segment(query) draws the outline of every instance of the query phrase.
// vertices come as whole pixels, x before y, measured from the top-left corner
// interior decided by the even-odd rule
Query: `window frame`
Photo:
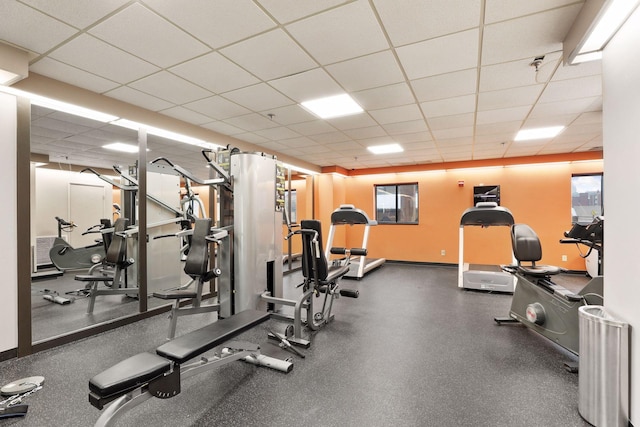
[[[374,184],[374,206],[375,218],[378,224],[383,225],[419,225],[419,182],[410,182],[408,183],[398,183]],[[394,219],[382,219],[385,217],[381,217],[384,208],[379,209],[378,189],[381,187],[394,187],[394,193],[395,197],[393,201],[393,207],[392,207]],[[398,218],[405,217],[402,213],[402,203],[399,203],[399,196],[403,196],[402,195],[410,197],[415,203],[411,215],[415,214],[415,220],[403,220],[399,221]],[[413,186],[413,196],[409,196],[405,193],[399,191],[399,188],[404,186]]]

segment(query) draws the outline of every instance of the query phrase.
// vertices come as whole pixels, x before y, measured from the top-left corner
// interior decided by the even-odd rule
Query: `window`
[[[594,218],[603,214],[603,173],[592,174],[573,175],[571,181],[571,189],[572,205],[571,209],[572,223],[578,223],[582,225],[590,224]]]
[[[381,224],[418,224],[418,183],[412,183],[410,184],[397,184],[375,185],[375,198],[376,220]]]

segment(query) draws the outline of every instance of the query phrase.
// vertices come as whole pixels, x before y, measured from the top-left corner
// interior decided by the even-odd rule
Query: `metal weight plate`
[[[17,380],[8,384],[0,388],[0,392],[2,395],[9,396],[21,394],[32,390],[44,383],[44,377],[40,376],[34,376]]]

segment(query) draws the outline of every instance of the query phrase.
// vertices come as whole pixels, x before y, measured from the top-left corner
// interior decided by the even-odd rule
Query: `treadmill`
[[[354,205],[344,204],[331,213],[331,224],[327,243],[325,251],[325,257],[330,260],[330,253],[333,243],[336,227],[344,225],[364,225],[365,227],[361,248],[366,249],[369,235],[370,227],[377,225],[377,221],[371,220],[363,210],[355,208]],[[350,269],[343,277],[355,279],[361,279],[366,274],[384,264],[386,260],[383,258],[368,258],[364,255],[360,256],[351,256],[350,263]]]
[[[479,202],[475,206],[464,211],[460,220],[459,241],[458,287],[468,289],[495,292],[513,293],[515,289],[515,276],[509,273],[504,271],[498,266],[475,265],[471,267],[464,263],[464,226],[479,226],[483,227],[496,226],[506,226],[511,227],[514,223],[514,219],[512,213],[506,208],[498,206],[495,202]],[[515,259],[512,254],[512,264],[516,263]]]

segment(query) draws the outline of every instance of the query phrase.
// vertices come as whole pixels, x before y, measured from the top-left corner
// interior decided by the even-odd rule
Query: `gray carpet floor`
[[[508,314],[511,296],[459,290],[456,285],[457,269],[452,267],[388,263],[359,281],[343,280],[342,287],[359,289],[360,299],[340,298],[334,305],[335,321],[313,335],[304,359],[292,355],[296,367],[288,374],[237,362],[184,380],[181,394],[169,400],[152,399],[126,413],[118,422],[117,426],[399,426],[587,426],[578,413],[578,376],[565,371],[563,362],[577,360],[571,354],[520,325],[497,326],[492,318]],[[0,385],[35,374],[46,377],[43,389],[24,400],[30,407],[26,418],[0,420],[0,426],[92,426],[101,413],[87,402],[88,380],[94,375],[128,357],[144,351],[151,351],[164,342],[168,322],[164,314],[80,341],[29,356],[0,363]],[[275,319],[242,334],[241,339],[261,343],[265,353],[290,356],[265,338],[269,329],[282,331],[286,324]],[[178,334],[186,333],[213,320],[216,315],[205,314],[181,317],[178,324]],[[296,274],[286,277],[285,286],[291,295],[301,278]],[[585,280],[568,278],[568,283],[578,286]]]

